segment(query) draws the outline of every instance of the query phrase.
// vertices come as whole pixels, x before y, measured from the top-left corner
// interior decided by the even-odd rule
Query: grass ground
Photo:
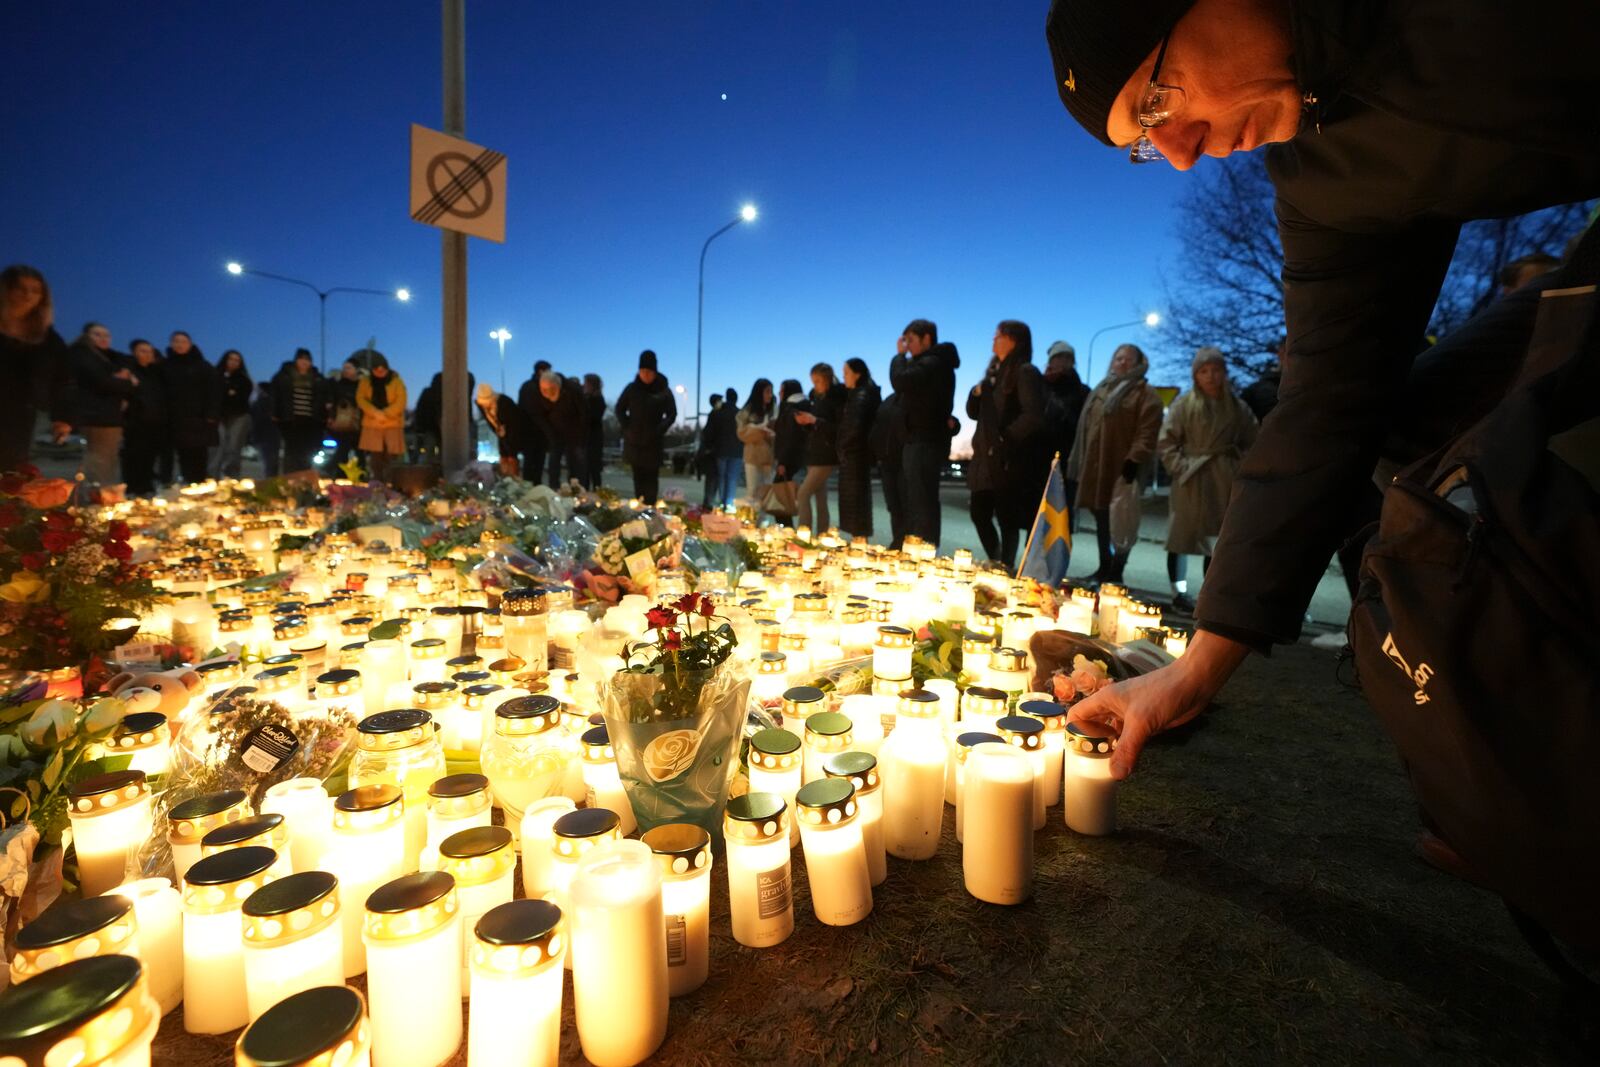
[[[1553,1021],[1558,987],[1523,946],[1496,899],[1414,860],[1415,810],[1391,749],[1359,698],[1339,685],[1333,656],[1301,645],[1251,662],[1226,690],[1223,702],[1193,728],[1152,745],[1120,797],[1122,832],[1100,840],[1074,835],[1061,824],[1058,808],[1036,839],[1036,894],[1015,909],[986,905],[966,895],[948,809],[941,853],[926,864],[892,861],[871,917],[851,929],[825,928],[812,917],[797,850],[796,933],[772,950],[746,950],[729,935],[722,872],[713,876],[712,977],[703,989],[672,1004],[669,1033],[656,1061],[673,1064],[950,1062],[964,1064],[1579,1063]],[[156,1064],[229,1064],[232,1039],[184,1036],[179,1011],[166,1018],[156,1048]],[[562,1062],[582,1063],[568,991]]]

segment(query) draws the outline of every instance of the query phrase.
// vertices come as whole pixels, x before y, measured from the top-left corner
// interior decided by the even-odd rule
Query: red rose
[[[56,530],[68,530],[74,526],[75,520],[70,514],[60,511],[52,511],[44,515],[43,521],[46,528]]]
[[[663,647],[668,651],[677,651],[681,649],[682,645],[682,634],[676,630],[669,630],[664,633],[662,641]]]
[[[75,531],[69,531],[46,529],[41,536],[41,542],[45,550],[53,554],[63,553],[79,542],[82,538],[81,534]]]
[[[0,505],[0,529],[9,529],[18,525],[22,519],[21,511],[14,502],[8,501]]]
[[[648,609],[646,617],[648,626],[653,629],[662,629],[674,625],[678,617],[677,613],[669,609],[661,607]]]
[[[131,559],[132,553],[131,547],[126,541],[118,540],[107,540],[102,547],[106,555],[115,560],[124,561]]]
[[[694,593],[688,593],[674,602],[672,606],[676,611],[686,614],[691,614],[695,612],[699,597]]]
[[[34,465],[26,463],[19,467],[17,473],[27,480],[31,480],[39,478],[41,474],[40,470]]]
[[[702,617],[709,618],[713,617],[716,609],[715,604],[711,597],[702,595],[699,610]]]
[[[126,522],[119,520],[113,520],[108,526],[108,537],[113,540],[126,541],[131,537],[131,530]]]
[[[28,552],[21,555],[21,562],[23,569],[37,573],[49,565],[49,556],[42,552]]]
[[[0,481],[0,494],[7,496],[14,496],[32,479],[19,474],[6,474]]]

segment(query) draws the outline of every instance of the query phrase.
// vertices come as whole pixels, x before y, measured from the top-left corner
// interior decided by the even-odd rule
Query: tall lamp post
[[[505,359],[505,346],[507,341],[513,338],[508,328],[502,327],[490,332],[489,336],[498,342],[500,362],[500,393],[506,394]]]
[[[701,423],[701,407],[703,394],[702,383],[702,357],[704,278],[706,254],[712,242],[718,237],[741,224],[755,221],[758,216],[757,208],[752,204],[745,204],[737,217],[710,235],[703,246],[699,261],[699,289],[697,311],[696,382],[696,404],[695,423],[697,430]]]
[[[1115,324],[1101,328],[1092,335],[1089,343],[1085,381],[1092,389],[1093,385],[1092,369],[1093,363],[1093,355],[1095,340],[1101,335],[1109,331],[1143,325],[1150,328],[1156,328],[1161,321],[1159,313],[1151,311],[1141,319]]]
[[[316,293],[319,299],[319,323],[320,335],[318,356],[320,372],[326,373],[325,351],[326,345],[326,309],[328,296],[337,293],[352,293],[392,297],[404,303],[411,299],[410,290],[403,287],[393,290],[383,290],[355,287],[334,287],[324,290],[304,280],[246,267],[234,260],[226,264],[227,273],[237,276],[249,275],[262,277],[307,288]]]

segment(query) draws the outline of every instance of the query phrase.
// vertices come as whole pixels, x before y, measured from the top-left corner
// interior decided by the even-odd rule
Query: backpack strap
[[[1566,1000],[1561,1021],[1570,1030],[1575,1041],[1588,1053],[1600,1056],[1600,986],[1570,961],[1550,933],[1530,917],[1509,903],[1505,902],[1512,921],[1530,949],[1561,982]]]

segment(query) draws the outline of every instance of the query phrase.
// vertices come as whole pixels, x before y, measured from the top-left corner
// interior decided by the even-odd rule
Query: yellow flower
[[[24,741],[35,748],[44,749],[54,747],[64,742],[73,735],[77,721],[77,707],[72,701],[56,699],[47,701],[40,705],[18,731]]]
[[[85,729],[94,734],[106,733],[120,724],[128,709],[126,701],[115,698],[103,698],[93,703],[84,721]]]
[[[21,570],[13,573],[10,581],[0,586],[0,599],[15,603],[27,604],[43,602],[50,596],[50,584],[31,571]]]

